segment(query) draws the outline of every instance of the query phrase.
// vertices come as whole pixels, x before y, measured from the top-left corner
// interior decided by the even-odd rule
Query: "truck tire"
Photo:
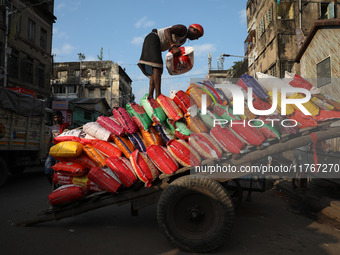
[[[234,220],[234,210],[232,201],[226,189],[216,181],[202,177],[196,176],[184,176],[172,182],[162,193],[158,203],[157,214],[158,223],[161,229],[172,244],[185,251],[196,252],[209,252],[215,250],[227,240],[227,235],[231,232]]]
[[[4,159],[0,158],[0,187],[4,185],[4,184],[8,178],[8,173],[9,175],[8,168],[6,161]]]

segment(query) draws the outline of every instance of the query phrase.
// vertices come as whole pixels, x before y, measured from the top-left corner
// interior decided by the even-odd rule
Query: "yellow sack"
[[[281,94],[278,90],[277,92],[277,100],[278,106],[277,104],[277,109],[281,114]],[[290,115],[294,113],[295,110],[293,106],[288,104],[286,106],[286,115]],[[272,104],[273,92],[272,90],[268,92],[268,94],[270,97],[271,104]]]
[[[82,153],[83,149],[83,145],[81,143],[74,141],[64,141],[66,142],[61,142],[51,147],[49,153],[52,157],[70,158],[78,156]]]
[[[315,105],[312,101],[308,101],[308,102],[301,104],[312,114],[310,115],[315,116],[319,114],[319,107]],[[303,95],[299,93],[295,93],[295,94],[289,97],[289,99],[297,99],[304,98],[304,96]],[[293,106],[295,110],[299,110],[294,104]]]

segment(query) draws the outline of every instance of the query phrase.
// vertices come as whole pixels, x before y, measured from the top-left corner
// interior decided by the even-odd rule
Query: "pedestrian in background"
[[[54,125],[50,127],[49,136],[48,148],[52,147],[54,144],[53,142],[54,138],[61,134],[67,127],[67,123],[64,123],[64,118],[61,111],[56,111],[53,116],[55,125]],[[44,174],[45,174],[49,182],[52,184],[52,180],[54,171],[52,167],[56,162],[56,161],[52,156],[48,155],[45,162]]]

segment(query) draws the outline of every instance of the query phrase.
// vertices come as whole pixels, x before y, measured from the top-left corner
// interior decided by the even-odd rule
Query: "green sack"
[[[228,106],[226,106],[218,104],[214,104],[213,107],[213,112],[216,117],[220,119],[224,119],[228,121],[229,122],[242,119],[239,116],[235,115],[233,115],[233,111],[232,107]]]
[[[126,105],[126,109],[129,114],[132,118],[139,128],[139,129],[147,131],[152,124],[152,121],[148,116],[143,107],[135,103],[129,103],[127,104]]]
[[[145,94],[141,100],[140,104],[144,109],[149,117],[152,121],[158,124],[162,124],[166,119],[167,118],[165,113],[163,109],[157,101],[157,100],[154,99],[148,100],[148,94],[149,93]]]
[[[199,113],[199,115],[200,117],[207,126],[208,127],[211,129],[212,128],[215,126],[215,120],[218,119],[211,111],[207,110],[206,113],[207,114],[202,114],[202,112]]]

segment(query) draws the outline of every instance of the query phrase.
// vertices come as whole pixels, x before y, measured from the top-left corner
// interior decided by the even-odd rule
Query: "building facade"
[[[248,69],[250,74],[254,76],[254,72],[259,72],[266,73],[283,79],[285,71],[293,72],[294,61],[299,49],[303,43],[304,38],[310,31],[315,21],[321,19],[331,19],[336,17],[340,10],[340,4],[333,0],[316,0],[312,1],[292,0],[248,0],[247,5],[247,25],[248,35],[245,41],[245,54],[248,59]]]
[[[52,93],[55,98],[105,98],[108,104],[112,108],[118,106],[123,107],[128,103],[134,100],[134,96],[132,92],[132,81],[125,71],[117,64],[111,61],[82,61],[78,62],[59,62],[53,64],[53,73],[51,81]]]
[[[56,18],[53,14],[54,5],[54,1],[20,0],[0,0],[0,60],[1,74],[0,85],[17,91],[23,93],[30,94],[35,97],[40,99],[47,100],[50,95],[50,76],[52,68],[52,59],[51,55],[52,43],[52,28]]]

